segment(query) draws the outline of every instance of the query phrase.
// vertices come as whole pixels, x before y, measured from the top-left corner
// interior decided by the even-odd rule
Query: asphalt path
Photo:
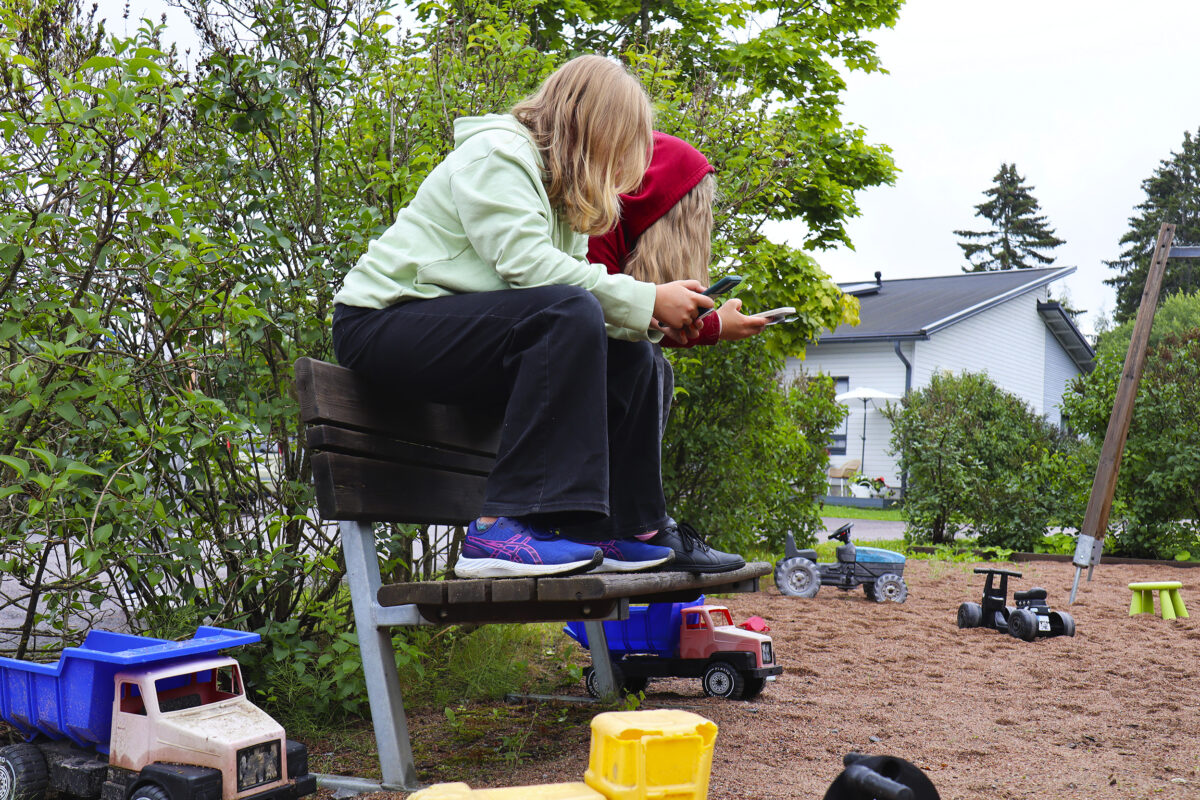
[[[828,535],[845,523],[853,523],[851,534],[852,541],[857,540],[867,541],[890,540],[900,540],[904,538],[905,525],[904,521],[896,521],[834,517],[835,516],[823,516],[822,520],[826,528],[826,533],[818,535],[818,541],[824,541]]]

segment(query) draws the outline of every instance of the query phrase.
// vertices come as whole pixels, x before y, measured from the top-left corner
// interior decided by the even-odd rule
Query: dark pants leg
[[[338,307],[334,322],[334,347],[340,362],[388,388],[427,400],[455,404],[502,404],[505,408],[501,442],[480,515],[487,516],[533,517],[550,526],[609,519],[614,531],[642,527],[644,517],[663,517],[657,436],[643,436],[644,421],[630,417],[649,416],[652,430],[658,425],[657,407],[628,401],[653,368],[648,344],[643,343],[646,357],[638,358],[638,346],[607,340],[600,306],[591,294],[574,286],[552,286],[461,295],[407,302],[381,310]],[[626,500],[620,496],[636,481],[639,500]],[[618,477],[618,486],[610,482],[610,472]]]

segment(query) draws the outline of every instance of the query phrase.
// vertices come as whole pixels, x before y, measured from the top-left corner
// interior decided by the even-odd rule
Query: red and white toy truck
[[[702,596],[695,604],[663,603],[630,607],[628,620],[603,623],[616,685],[629,693],[643,691],[652,677],[699,677],[706,696],[748,700],[758,697],[768,680],[782,673],[782,667],[776,663],[771,636],[736,627],[727,607],[705,604]],[[565,632],[586,648],[588,643],[583,623],[573,622],[565,625]],[[586,686],[591,696],[599,696],[593,671],[590,667],[584,671]]]

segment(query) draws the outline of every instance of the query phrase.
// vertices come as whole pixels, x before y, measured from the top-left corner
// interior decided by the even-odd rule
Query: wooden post
[[[1074,603],[1082,567],[1088,567],[1090,581],[1092,569],[1100,560],[1123,450],[1131,422],[1137,392],[1144,366],[1156,306],[1175,231],[1175,224],[1162,223],[1145,285],[1100,456],[1073,560],[1076,570],[1069,602]]]

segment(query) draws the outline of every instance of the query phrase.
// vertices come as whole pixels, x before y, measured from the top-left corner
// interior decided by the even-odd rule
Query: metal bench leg
[[[617,689],[605,633],[602,621],[591,620],[583,622],[589,646],[595,678],[595,686],[602,698],[613,698],[617,696]]]
[[[358,638],[381,769],[383,789],[411,791],[419,789],[398,677],[395,666],[395,653],[388,627],[380,625],[374,611],[381,582],[373,525],[343,520],[339,526]]]

